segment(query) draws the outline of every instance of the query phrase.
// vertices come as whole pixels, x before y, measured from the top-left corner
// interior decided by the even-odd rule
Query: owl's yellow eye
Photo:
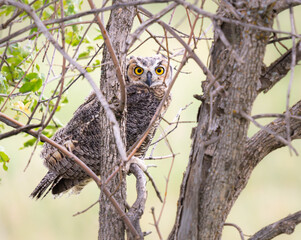
[[[155,70],[156,74],[161,75],[163,74],[165,70],[164,69],[163,67],[157,67]]]
[[[135,67],[134,69],[134,73],[137,75],[141,75],[144,71],[143,68],[139,67]]]

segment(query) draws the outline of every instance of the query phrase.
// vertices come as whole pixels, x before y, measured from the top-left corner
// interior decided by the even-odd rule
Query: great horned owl
[[[166,58],[157,55],[153,57],[132,57],[128,59],[127,66],[126,84],[127,96],[126,145],[127,150],[140,138],[147,128],[161,101],[172,78],[172,69]],[[76,111],[73,117],[64,128],[58,130],[52,139],[56,142],[66,146],[70,150],[98,175],[100,175],[100,169],[102,158],[102,154],[99,147],[104,144],[102,141],[102,133],[99,127],[101,119],[99,114],[104,114],[103,108],[97,98],[95,94],[91,94],[85,102]],[[32,193],[31,197],[36,198],[40,198],[49,187],[49,189],[44,196],[51,190],[54,195],[62,193],[72,188],[76,192],[80,191],[90,179],[88,175],[71,159],[65,156],[55,148],[47,143],[45,143],[40,156],[44,159],[44,163],[49,170],[45,177],[41,181]],[[143,158],[150,144],[160,120],[159,118],[155,123],[141,146],[136,153],[134,157]],[[161,114],[165,111],[168,106],[170,101],[170,96],[162,109]]]

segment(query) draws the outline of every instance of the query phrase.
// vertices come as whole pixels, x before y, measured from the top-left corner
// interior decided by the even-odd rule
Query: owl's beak
[[[147,75],[146,84],[149,86],[151,86],[152,82],[152,73],[149,71],[148,70],[146,77]]]

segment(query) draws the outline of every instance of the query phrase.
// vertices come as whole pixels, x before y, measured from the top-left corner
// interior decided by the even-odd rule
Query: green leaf
[[[19,90],[19,92],[23,93],[33,91],[31,92],[38,91],[42,85],[42,79],[39,79],[35,78],[29,81],[30,82],[25,82]]]
[[[62,103],[68,103],[69,102],[67,96],[63,96],[61,102]]]
[[[25,149],[23,148],[29,147],[34,145],[37,139],[36,138],[32,138],[27,141],[23,143],[23,147],[19,148],[21,149]]]
[[[37,73],[31,72],[33,73],[30,73],[25,76],[25,80],[28,81],[35,79],[38,79],[39,77],[38,73]]]
[[[79,54],[78,59],[81,59],[89,57],[89,53],[91,52],[83,52]]]
[[[99,39],[103,40],[103,36],[101,35],[99,35],[92,40],[99,40]]]
[[[94,68],[94,69],[100,67],[100,63],[101,64],[99,59],[96,59],[94,63],[92,64]]]
[[[95,69],[91,67],[87,67],[86,70],[87,72],[91,72],[95,70]]]
[[[10,159],[6,153],[5,154],[4,149],[1,145],[0,147],[0,164],[2,161],[3,167],[3,168],[6,172],[8,168],[7,166],[7,162],[8,163]]]

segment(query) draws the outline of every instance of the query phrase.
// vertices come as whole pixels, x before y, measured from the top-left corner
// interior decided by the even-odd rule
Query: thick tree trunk
[[[210,70],[217,79],[218,82],[224,89],[214,94],[214,89],[209,89],[209,79],[203,83],[203,100],[199,110],[198,119],[198,125],[194,133],[192,149],[189,164],[183,180],[180,197],[178,204],[178,214],[175,226],[169,239],[220,239],[224,222],[233,204],[237,198],[243,187],[237,188],[237,184],[241,170],[240,168],[244,157],[249,123],[240,113],[250,114],[253,103],[258,93],[257,88],[263,63],[263,59],[269,33],[240,26],[229,23],[216,24],[215,41],[211,54]],[[240,11],[241,21],[267,27],[272,26],[272,9],[268,7],[264,10],[258,6],[257,1],[243,1],[244,5],[244,11]],[[225,8],[220,8],[218,14],[225,17],[234,18]]]
[[[132,26],[133,20],[135,14],[134,7],[127,7],[125,8],[112,10],[106,29],[111,40],[114,49],[121,66],[124,70],[126,60],[126,56],[124,51],[125,47],[125,42]],[[100,196],[99,227],[99,240],[109,240],[124,239],[125,228],[121,217],[110,203],[105,195],[101,192]],[[120,158],[115,144],[113,131],[104,112],[103,117],[102,126],[104,134],[103,139],[103,146],[99,146],[102,148],[103,157],[101,167],[101,179],[105,180],[112,171],[112,169],[120,163]],[[120,90],[115,68],[110,56],[110,54],[105,46],[103,53],[101,76],[100,88],[106,97],[109,103],[115,103],[117,98],[120,98]],[[126,189],[125,176],[121,176],[119,175],[112,179],[107,186],[111,193],[115,192],[114,197],[125,211]],[[125,139],[124,131],[125,127],[124,116],[119,122],[123,139]],[[116,0],[114,3],[123,2],[118,0]]]

